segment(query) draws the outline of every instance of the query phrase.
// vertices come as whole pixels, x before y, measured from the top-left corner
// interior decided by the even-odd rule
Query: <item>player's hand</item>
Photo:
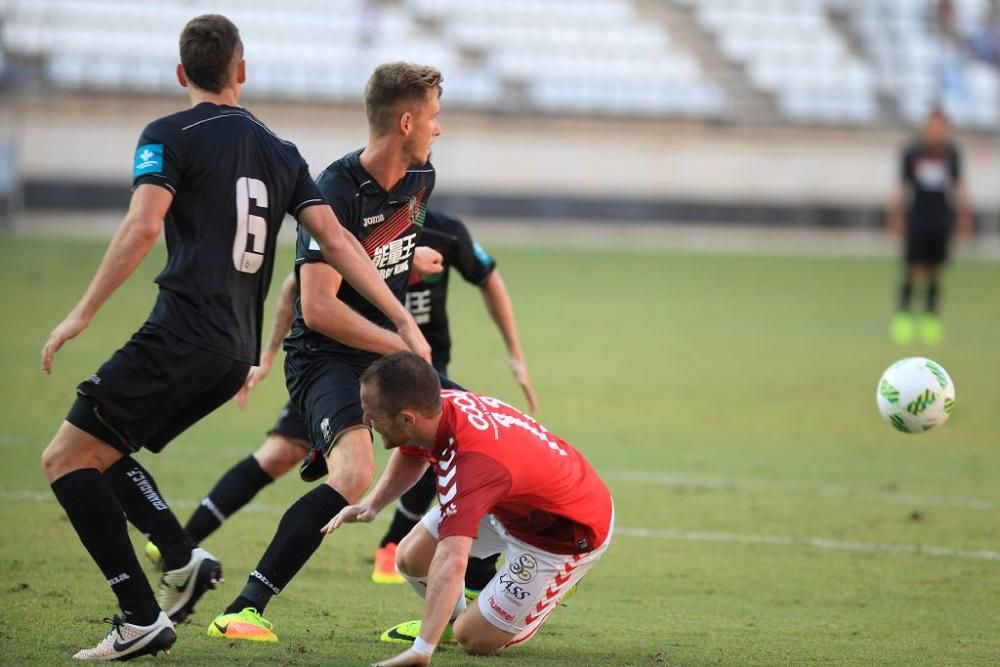
[[[248,401],[249,392],[268,375],[273,364],[274,355],[266,351],[261,356],[261,362],[259,366],[251,367],[243,384],[237,393],[235,399],[238,405],[241,409],[245,408]]]
[[[431,349],[424,336],[414,320],[410,317],[408,322],[402,326],[397,328],[397,332],[406,344],[409,349],[429,363],[431,363]]]
[[[65,342],[79,335],[89,325],[89,319],[82,316],[74,309],[62,322],[53,329],[41,351],[41,363],[43,371],[47,374],[51,374],[53,363],[53,358]]]
[[[538,407],[537,398],[534,391],[527,368],[527,366],[523,358],[512,357],[509,361],[511,369],[517,382],[521,388],[527,401],[529,407],[529,411],[533,414],[537,413]]]
[[[352,505],[345,507],[330,521],[320,531],[328,535],[346,523],[353,523],[357,522],[366,523],[373,521],[377,514],[376,510],[370,506],[361,504],[363,505]]]
[[[429,247],[423,246],[418,246],[414,252],[413,261],[413,269],[421,279],[441,273],[444,269],[443,262],[443,256],[437,251]]]
[[[372,667],[388,667],[423,666],[429,665],[431,661],[431,656],[427,656],[419,653],[410,648],[389,659],[373,664]]]

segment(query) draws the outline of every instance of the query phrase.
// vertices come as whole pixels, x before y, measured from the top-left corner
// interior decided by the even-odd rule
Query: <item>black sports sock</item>
[[[912,298],[913,286],[909,280],[905,280],[900,288],[899,299],[899,310],[906,312],[910,311]]]
[[[221,526],[222,522],[251,501],[260,490],[275,480],[260,467],[257,460],[251,455],[228,470],[216,483],[207,497],[203,499],[184,527],[196,543],[200,543]]]
[[[122,508],[113,490],[97,469],[90,468],[73,471],[61,477],[50,485],[83,544],[108,581],[118,600],[118,604],[130,622],[140,625],[149,625],[155,621],[160,611],[148,582],[142,570],[128,536]]]
[[[466,588],[476,591],[482,591],[486,585],[496,574],[496,563],[500,554],[496,554],[487,558],[479,559],[481,558],[469,557],[465,577],[465,584]]]
[[[163,570],[170,570],[182,567],[189,562],[192,550],[196,545],[193,539],[184,531],[176,517],[162,498],[153,478],[139,463],[130,457],[123,457],[104,473],[104,477],[113,489],[119,500],[129,521],[148,537],[161,550]]]
[[[934,316],[937,312],[939,295],[939,284],[937,280],[933,280],[928,283],[927,287],[925,303],[925,312]]]
[[[286,586],[319,546],[324,536],[320,529],[334,517],[349,502],[327,484],[322,484],[307,493],[286,510],[268,547],[238,598],[227,608],[226,613],[238,612],[246,606],[253,606],[262,614],[271,597],[277,594]]]
[[[429,468],[425,474],[405,493],[401,497],[399,501],[403,508],[397,507],[390,526],[380,542],[380,547],[384,547],[390,543],[398,543],[412,530],[435,497],[436,491],[436,481],[433,469]]]

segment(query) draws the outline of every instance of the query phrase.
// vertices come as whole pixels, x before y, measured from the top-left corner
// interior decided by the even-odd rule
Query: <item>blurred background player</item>
[[[397,556],[398,566],[416,592],[426,599],[422,621],[397,625],[396,634],[413,642],[411,648],[379,665],[428,665],[438,642],[449,634],[469,653],[483,656],[529,640],[539,629],[564,596],[606,552],[613,532],[614,512],[610,491],[581,453],[528,416],[499,400],[463,391],[442,390],[436,372],[418,356],[405,352],[381,358],[363,373],[361,393],[366,422],[379,433],[386,449],[395,449],[378,484],[362,503],[344,508],[323,530],[330,533],[344,523],[373,521],[378,512],[423,476],[430,465],[435,471],[440,507],[427,513],[401,543]],[[462,593],[462,575],[471,554],[481,557],[503,550],[506,562],[470,607]]]
[[[364,370],[381,356],[406,349],[406,343],[391,327],[391,322],[360,299],[358,293],[342,282],[341,276],[318,252],[318,247],[305,228],[299,228],[296,246],[296,268],[299,290],[291,334],[285,340],[285,372],[289,395],[308,427],[310,444],[320,452],[327,471],[326,481],[305,494],[285,511],[269,544],[240,594],[208,628],[209,636],[272,642],[278,639],[262,615],[271,598],[284,589],[322,543],[321,528],[344,507],[358,500],[373,481],[375,470],[371,431],[362,418],[359,378]],[[316,183],[338,218],[363,247],[401,308],[419,235],[426,213],[426,202],[435,185],[435,170],[429,161],[432,143],[441,132],[439,120],[442,75],[436,68],[403,62],[378,65],[366,84],[364,95],[369,134],[367,146],[337,159],[321,173]],[[429,362],[429,345],[422,350]]]
[[[200,596],[222,579],[221,564],[197,545],[180,526],[149,473],[130,455],[144,448],[157,453],[182,432],[234,395],[259,355],[263,303],[270,283],[277,233],[287,212],[313,235],[326,258],[407,333],[407,339],[426,344],[408,312],[394,298],[352,238],[337,223],[294,144],[281,140],[238,103],[246,75],[239,29],[224,16],[206,15],[190,20],[181,34],[177,81],[189,90],[191,108],[153,121],[143,131],[136,148],[130,207],[84,296],[50,335],[42,350],[42,369],[51,373],[53,357],[65,342],[83,332],[99,309],[146,257],[165,227],[168,240],[167,264],[156,280],[160,288],[149,320],[94,375],[78,385],[76,401],[42,456],[43,471],[76,532],[118,598],[123,617],[114,616],[111,630],[96,647],[78,652],[74,658],[96,660],[128,659],[168,649],[177,638],[172,625],[188,617]],[[137,560],[125,526],[125,517],[164,548],[160,595],[155,599]]]
[[[492,257],[473,239],[462,220],[429,210],[420,242],[437,250],[442,255],[444,271],[427,276],[407,289],[406,304],[431,346],[433,367],[446,378],[451,355],[451,338],[447,312],[449,269],[453,266],[467,282],[479,287],[485,304],[505,343],[510,367],[532,413],[537,412],[538,406],[519,339],[512,305],[508,291]],[[433,471],[428,470],[421,480],[401,496],[391,523],[377,548],[371,578],[376,583],[405,583],[394,567],[396,546],[412,529],[435,498],[436,489]],[[496,555],[485,559],[470,558],[465,580],[468,593],[479,592],[495,573]]]
[[[904,149],[901,165],[901,182],[891,201],[888,217],[890,230],[904,241],[904,276],[899,292],[898,311],[891,324],[890,333],[892,340],[898,344],[909,344],[917,333],[925,344],[936,345],[941,342],[943,331],[938,315],[941,270],[948,257],[950,241],[956,222],[959,236],[970,237],[973,231],[972,211],[967,191],[963,183],[961,153],[952,140],[949,120],[942,110],[934,109],[927,117],[919,139]],[[919,321],[914,319],[911,308],[914,285],[921,281],[925,289],[924,311]]]

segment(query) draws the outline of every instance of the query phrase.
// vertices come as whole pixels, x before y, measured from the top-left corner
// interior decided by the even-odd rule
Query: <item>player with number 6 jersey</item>
[[[190,20],[181,34],[177,81],[189,90],[192,108],[152,122],[142,134],[135,154],[133,192],[129,209],[84,297],[52,332],[42,351],[42,369],[51,373],[53,357],[64,343],[82,332],[105,301],[139,265],[166,228],[167,265],[157,278],[159,293],[151,315],[130,340],[77,389],[77,399],[42,457],[43,471],[76,532],[116,594],[123,616],[114,618],[111,631],[96,647],[76,653],[78,659],[121,660],[168,649],[177,637],[172,624],[186,619],[201,595],[221,581],[221,565],[182,529],[148,472],[130,455],[143,447],[155,452],[237,392],[259,355],[263,302],[271,280],[276,236],[285,213],[292,214],[311,233],[326,260],[391,319],[408,345],[425,354],[428,348],[412,317],[386,286],[357,242],[343,230],[309,175],[307,166],[294,145],[279,138],[238,103],[246,72],[242,43],[237,26],[221,15],[203,15]],[[155,599],[129,540],[124,517],[161,547],[163,572],[159,597]]]

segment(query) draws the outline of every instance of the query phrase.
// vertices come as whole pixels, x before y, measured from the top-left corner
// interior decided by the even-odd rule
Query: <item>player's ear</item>
[[[241,59],[237,65],[236,72],[236,82],[242,85],[246,82],[246,63],[244,59]]]
[[[412,129],[413,125],[413,115],[410,111],[405,111],[400,115],[399,122],[399,127],[404,136],[408,135]]]
[[[183,65],[179,63],[176,67],[176,76],[180,86],[184,87],[188,87],[188,83],[185,71],[184,70]]]

